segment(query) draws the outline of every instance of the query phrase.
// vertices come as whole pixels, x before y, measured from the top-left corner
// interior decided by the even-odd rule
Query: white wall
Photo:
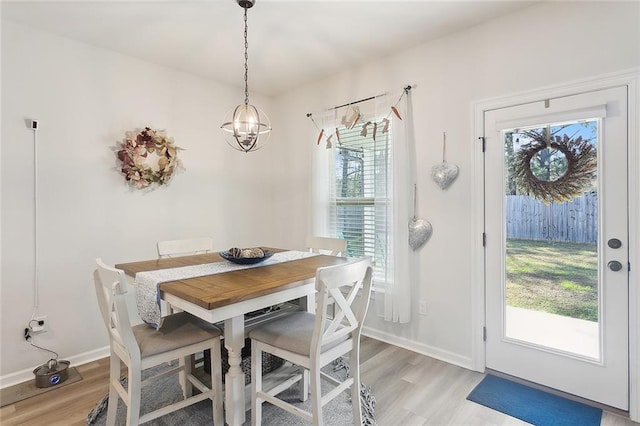
[[[100,321],[91,278],[94,257],[100,256],[112,263],[154,257],[156,240],[210,234],[219,246],[268,244],[299,249],[310,226],[309,190],[311,157],[317,132],[304,114],[415,83],[418,87],[412,92],[416,122],[419,201],[419,213],[434,225],[434,236],[420,252],[420,281],[416,281],[412,323],[398,326],[369,317],[368,332],[402,345],[464,365],[470,365],[471,347],[471,145],[478,135],[472,133],[472,101],[640,66],[639,3],[549,3],[544,3],[485,24],[308,85],[271,100],[251,96],[271,117],[275,129],[268,149],[247,155],[230,150],[219,136],[218,127],[225,113],[243,97],[240,90],[13,24],[2,22],[2,201],[0,378],[30,370],[50,357],[25,344],[20,334],[31,314],[33,291],[33,164],[32,135],[23,120],[34,117],[42,121],[38,137],[40,197],[40,313],[48,316],[51,331],[36,338],[36,343],[57,350],[63,358],[79,359],[108,344]],[[180,153],[187,170],[166,187],[149,193],[129,190],[115,168],[116,161],[110,149],[130,129],[146,125],[166,129],[186,151]],[[441,161],[442,131],[447,131],[447,160],[460,166],[459,179],[444,193],[430,179],[431,166]],[[417,316],[417,300],[427,300],[429,316]]]
[[[294,90],[277,98],[275,104],[280,116],[288,118],[286,132],[288,152],[292,157],[308,159],[314,150],[323,148],[315,146],[317,131],[304,114],[391,90],[398,91],[407,83],[418,85],[412,92],[415,123],[420,216],[429,220],[434,228],[433,236],[420,253],[420,280],[415,282],[411,322],[405,325],[389,324],[369,314],[366,333],[462,365],[471,366],[472,324],[471,288],[471,246],[480,239],[471,234],[471,190],[472,144],[477,143],[478,134],[473,134],[471,102],[640,66],[640,3],[549,2],[534,6],[439,40],[406,50],[389,57]],[[275,225],[296,223],[286,242],[297,242],[306,231],[301,220],[311,214],[308,208],[302,211],[300,206],[309,205],[310,174],[301,164],[279,181],[277,208],[281,209],[278,214],[290,218]],[[447,161],[458,165],[461,170],[456,182],[446,191],[441,191],[430,179],[431,166],[442,162],[442,134],[447,131]],[[428,316],[417,315],[417,303],[422,299],[427,301]]]
[[[269,175],[281,165],[272,160],[274,153],[266,149],[248,155],[230,149],[220,135],[219,127],[227,112],[244,98],[240,90],[11,23],[2,22],[2,240],[0,377],[35,368],[51,356],[26,344],[21,335],[32,313],[34,272],[33,189],[33,137],[24,119],[38,119],[42,128],[38,132],[40,295],[39,314],[48,316],[49,332],[35,337],[34,343],[57,351],[63,359],[77,359],[109,344],[96,302],[92,278],[95,257],[101,256],[109,264],[156,257],[156,240],[212,235],[218,248],[278,244],[269,226],[276,221],[271,203],[273,188]],[[187,171],[176,175],[170,185],[150,192],[129,189],[116,167],[116,160],[111,148],[123,139],[125,131],[147,126],[166,130],[184,150],[179,154]],[[269,100],[252,93],[252,100],[269,112]],[[272,136],[276,142],[279,136],[277,129]]]

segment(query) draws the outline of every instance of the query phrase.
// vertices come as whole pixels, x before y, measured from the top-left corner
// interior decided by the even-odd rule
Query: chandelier
[[[255,4],[255,0],[236,0],[239,6],[244,9],[244,70],[245,98],[243,103],[235,107],[230,115],[228,115],[221,127],[226,142],[234,149],[245,152],[255,151],[261,148],[268,140],[272,129],[268,118],[265,113],[253,105],[249,103],[248,76],[248,66],[247,11]]]

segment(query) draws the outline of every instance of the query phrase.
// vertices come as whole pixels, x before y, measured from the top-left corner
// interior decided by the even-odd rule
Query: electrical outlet
[[[45,316],[42,316],[38,317],[34,317],[29,323],[29,328],[31,329],[31,333],[35,334],[36,333],[42,333],[47,331],[48,330],[47,325],[47,317]]]
[[[420,300],[419,303],[419,314],[422,315],[427,315],[427,302],[424,300]]]

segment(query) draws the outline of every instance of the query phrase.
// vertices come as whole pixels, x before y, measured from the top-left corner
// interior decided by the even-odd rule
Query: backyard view
[[[554,242],[512,239],[507,241],[507,305],[593,321],[598,321],[597,290],[597,257],[595,244],[563,242]]]
[[[511,307],[520,308],[594,322],[598,322],[598,255],[597,251],[598,209],[598,193],[596,171],[597,121],[587,121],[517,130],[505,133],[505,199],[507,239],[506,244],[506,304]]]

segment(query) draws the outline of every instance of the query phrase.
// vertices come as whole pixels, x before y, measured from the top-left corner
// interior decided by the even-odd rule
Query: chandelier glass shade
[[[255,4],[255,0],[237,0],[238,4],[244,9],[244,28],[245,52],[244,50],[245,68],[244,78],[245,86],[245,98],[243,103],[235,107],[231,113],[226,117],[221,127],[223,135],[227,143],[233,148],[240,151],[247,152],[258,150],[268,141],[272,129],[269,119],[265,113],[253,105],[249,103],[248,76],[248,39],[247,10]]]

